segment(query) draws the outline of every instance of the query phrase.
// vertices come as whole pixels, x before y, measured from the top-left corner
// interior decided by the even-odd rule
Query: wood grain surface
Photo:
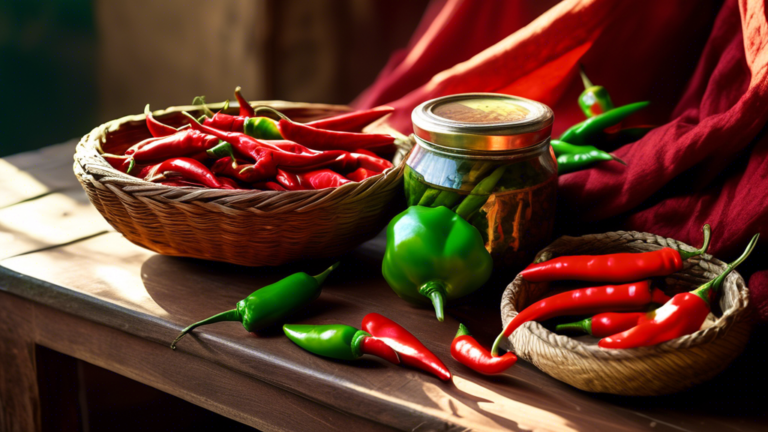
[[[584,393],[553,379],[522,361],[500,376],[482,377],[451,359],[448,348],[460,321],[466,324],[481,342],[489,346],[500,327],[499,299],[506,280],[493,280],[483,291],[449,308],[445,322],[437,322],[432,311],[402,302],[379,275],[385,239],[381,235],[341,258],[341,265],[328,279],[319,299],[289,321],[310,324],[341,323],[359,327],[364,314],[377,311],[397,321],[421,339],[454,373],[453,381],[443,382],[424,372],[368,358],[350,363],[319,358],[293,345],[277,328],[250,335],[238,323],[220,323],[200,328],[182,340],[174,352],[167,347],[182,327],[234,306],[236,302],[257,289],[297,271],[319,272],[331,262],[314,262],[274,268],[258,269],[204,261],[160,256],[134,245],[115,232],[100,234],[85,212],[73,216],[94,231],[82,239],[0,261],[0,303],[9,298],[35,308],[35,342],[135,379],[242,422],[264,430],[324,430],[326,425],[357,430],[390,427],[403,430],[660,430],[766,430],[766,414],[754,404],[745,409],[722,409],[722,392],[729,384],[717,381],[667,398],[624,398]],[[728,370],[724,379],[745,379],[744,371]],[[0,235],[14,235],[14,226],[2,225]],[[50,222],[40,217],[41,231]],[[746,402],[745,397],[734,394],[728,396]],[[31,229],[25,224],[19,225],[22,233]],[[51,211],[50,223],[58,224]]]

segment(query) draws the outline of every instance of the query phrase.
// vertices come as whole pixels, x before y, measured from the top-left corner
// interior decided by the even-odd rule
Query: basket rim
[[[349,200],[359,200],[382,189],[390,188],[391,184],[401,179],[405,160],[402,153],[406,152],[412,144],[410,136],[398,143],[398,152],[394,159],[401,159],[394,166],[361,182],[351,182],[335,188],[297,191],[231,190],[189,186],[180,187],[170,186],[145,181],[114,169],[102,156],[101,144],[106,141],[107,133],[116,131],[123,127],[135,126],[146,121],[146,114],[125,115],[96,127],[79,141],[74,154],[74,171],[80,181],[100,183],[97,187],[115,187],[136,198],[160,201],[164,203],[177,202],[217,204],[209,207],[218,208],[222,211],[280,212],[291,211],[309,211],[328,204]],[[269,100],[248,102],[251,106],[264,105],[285,109],[303,108],[332,111],[341,113],[352,111],[349,106]],[[182,105],[151,112],[158,118],[183,111],[192,112],[203,111],[200,105]],[[206,104],[210,109],[222,109],[225,103]],[[237,205],[256,201],[253,205]],[[229,110],[238,108],[235,103]]]
[[[742,276],[734,270],[726,279],[721,294],[721,300],[727,290],[735,290],[736,300],[732,306],[722,311],[722,315],[716,318],[712,325],[693,333],[657,345],[627,349],[604,349],[595,344],[586,343],[571,337],[552,332],[536,321],[526,322],[506,339],[514,344],[513,338],[521,331],[526,333],[517,337],[536,338],[552,349],[562,349],[584,357],[589,357],[600,360],[625,360],[662,355],[669,352],[703,345],[725,336],[730,328],[745,318],[748,311],[749,301],[749,290]],[[599,234],[590,234],[578,237],[562,236],[536,254],[535,262],[542,262],[565,254],[561,253],[552,254],[552,250],[567,242],[594,243],[596,236],[612,237],[625,240],[624,244],[643,242],[655,250],[665,247],[694,251],[696,248],[677,240],[643,232],[631,231],[615,231]],[[501,315],[503,327],[518,313],[512,303],[512,297],[522,289],[521,284],[529,284],[519,273],[508,285],[502,295],[501,307]],[[709,254],[702,254],[698,263],[705,263],[721,272],[727,264]],[[705,267],[705,276],[711,278],[717,276]]]

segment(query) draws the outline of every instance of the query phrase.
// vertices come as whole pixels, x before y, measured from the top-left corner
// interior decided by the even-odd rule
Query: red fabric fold
[[[426,14],[421,33],[415,34],[408,53],[399,55],[402,60],[383,74],[357,102],[361,108],[387,103],[397,109],[389,123],[403,132],[410,132],[410,112],[416,105],[431,98],[463,92],[499,92],[532,98],[550,105],[555,113],[555,135],[583,118],[576,101],[583,88],[576,69],[581,62],[594,82],[608,88],[616,105],[650,99],[651,107],[628,122],[660,125],[642,139],[614,152],[630,165],[602,163],[591,169],[562,176],[559,181],[559,211],[579,220],[561,224],[560,231],[571,235],[607,227],[645,231],[698,244],[704,222],[713,226],[712,253],[724,259],[736,258],[753,234],[761,231],[768,237],[768,133],[764,133],[768,115],[768,26],[764,2],[758,0],[682,2],[659,0],[565,0],[536,19],[494,43],[497,33],[471,42],[482,29],[497,29],[522,2],[467,2],[447,0],[440,11]],[[739,269],[750,278],[750,289],[764,319],[768,320],[768,268],[767,237],[763,238],[751,259]],[[456,35],[471,35],[464,50],[455,43]]]

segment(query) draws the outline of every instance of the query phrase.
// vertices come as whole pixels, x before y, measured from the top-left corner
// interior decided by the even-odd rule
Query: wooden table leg
[[[37,381],[35,358],[34,323],[34,306],[30,303],[7,294],[0,294],[0,408],[0,432],[36,432],[41,430],[40,403]]]

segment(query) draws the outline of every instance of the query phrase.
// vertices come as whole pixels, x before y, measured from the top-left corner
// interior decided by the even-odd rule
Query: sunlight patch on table
[[[453,382],[459,390],[475,397],[485,400],[477,403],[480,409],[496,416],[506,418],[517,423],[520,429],[534,431],[578,431],[567,419],[553,413],[506,397],[496,392],[467,379],[454,375]]]
[[[76,190],[65,193],[57,193],[2,209],[0,209],[0,232],[5,233],[0,238],[0,259],[48,246],[53,246],[66,243],[112,229],[93,206],[79,202],[70,195],[82,194],[82,191]]]
[[[7,206],[32,197],[48,192],[48,188],[29,174],[19,169],[5,160],[0,159],[0,208]]]

